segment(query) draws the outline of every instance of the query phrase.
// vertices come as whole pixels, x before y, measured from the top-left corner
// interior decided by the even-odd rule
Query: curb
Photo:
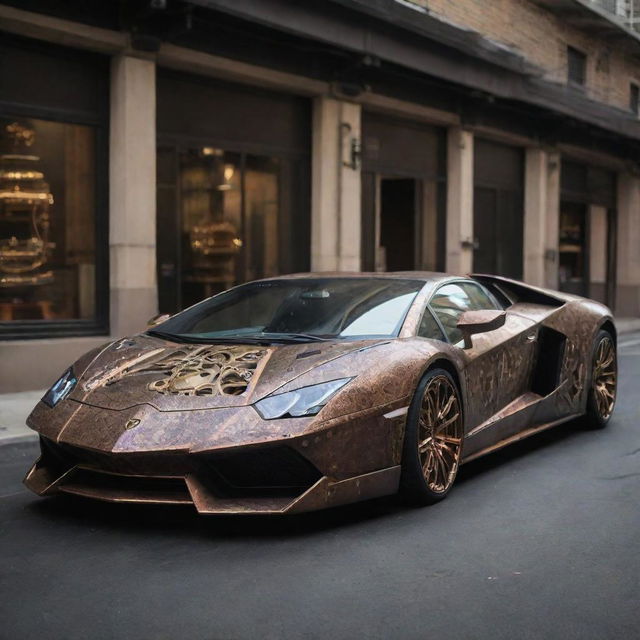
[[[29,434],[13,436],[9,436],[4,438],[0,438],[0,446],[10,445],[15,444],[23,443],[33,441],[37,441],[38,437],[39,436],[35,433]]]

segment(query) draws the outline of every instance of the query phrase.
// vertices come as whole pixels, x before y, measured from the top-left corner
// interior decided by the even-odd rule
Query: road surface
[[[35,442],[0,446],[0,638],[5,639],[192,639],[405,638],[578,639],[640,638],[640,335],[629,335],[621,348],[619,402],[610,425],[604,431],[584,432],[568,424],[461,468],[455,489],[444,502],[430,508],[412,509],[387,498],[325,512],[283,519],[198,517],[188,508],[127,507],[66,499],[40,499],[21,486],[21,478],[37,452]]]

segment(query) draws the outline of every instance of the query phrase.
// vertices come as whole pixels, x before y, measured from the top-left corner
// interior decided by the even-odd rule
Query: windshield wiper
[[[148,330],[144,333],[153,337],[156,337],[174,342],[188,342],[188,340],[185,340],[182,336],[176,335],[170,333],[154,330]]]
[[[296,343],[317,342],[322,342],[329,341],[336,338],[336,336],[322,336],[304,333],[277,333],[263,333],[264,337],[271,340]]]
[[[267,338],[253,337],[213,337],[192,336],[181,334],[174,334],[153,330],[145,332],[149,335],[177,343],[198,344],[245,344],[268,345],[275,341]]]
[[[203,344],[249,344],[266,345],[276,343],[297,343],[320,342],[329,341],[336,338],[336,336],[321,336],[303,333],[266,333],[258,335],[253,334],[245,336],[230,336],[218,337],[214,335],[210,336],[192,336],[185,334],[174,334],[151,329],[146,332],[149,335],[174,342],[180,343]]]

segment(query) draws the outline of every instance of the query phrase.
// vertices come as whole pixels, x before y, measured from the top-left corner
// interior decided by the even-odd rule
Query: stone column
[[[451,127],[448,131],[447,147],[448,151],[447,168],[447,221],[446,244],[446,269],[448,273],[463,275],[470,273],[473,267],[473,193],[474,185],[473,166],[474,160],[473,133],[458,127]]]
[[[617,200],[617,279],[616,312],[617,316],[640,316],[640,176],[622,173],[618,177]]]
[[[359,271],[361,256],[361,191],[359,162],[352,166],[352,149],[354,144],[359,150],[361,105],[322,96],[315,99],[313,106],[312,163],[312,210],[311,267],[313,271]]]
[[[558,245],[559,223],[560,181],[560,161],[559,154],[539,148],[527,148],[525,158],[524,236],[524,281],[532,285],[556,289],[558,285]]]
[[[112,58],[111,77],[110,147],[109,177],[110,181],[110,265],[111,333],[116,336],[134,333],[144,329],[149,318],[157,312],[156,249],[156,110],[155,65],[152,61],[122,55]]]
[[[591,204],[589,210],[589,297],[597,300],[606,301],[607,266],[607,208],[603,206]]]

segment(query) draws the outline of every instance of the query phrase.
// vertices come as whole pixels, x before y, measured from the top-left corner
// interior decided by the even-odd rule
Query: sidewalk
[[[25,425],[26,418],[37,403],[44,394],[45,390],[39,390],[8,394],[0,394],[0,445],[36,438],[36,434]],[[619,335],[640,331],[640,318],[620,318],[616,320]]]
[[[617,329],[619,335],[640,331],[640,318],[633,317],[631,318],[617,318],[615,321]]]
[[[36,433],[28,428],[25,423],[26,419],[33,408],[44,394],[45,390],[37,390],[17,393],[5,394],[0,394],[0,444],[7,444],[38,437]]]

